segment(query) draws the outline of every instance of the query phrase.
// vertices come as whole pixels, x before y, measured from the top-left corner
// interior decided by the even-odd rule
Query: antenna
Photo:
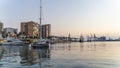
[[[42,38],[42,0],[40,0],[40,23],[39,30],[40,32],[39,31],[40,41]]]
[[[40,24],[42,24],[42,0],[40,0]]]

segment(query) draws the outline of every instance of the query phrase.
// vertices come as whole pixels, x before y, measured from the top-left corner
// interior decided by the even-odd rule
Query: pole
[[[40,22],[39,31],[40,41],[42,38],[42,0],[40,0]]]

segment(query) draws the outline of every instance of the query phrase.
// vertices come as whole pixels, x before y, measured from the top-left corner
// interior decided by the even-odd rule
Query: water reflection
[[[8,45],[0,46],[0,68],[119,68],[120,66],[120,43],[118,42],[88,42],[84,43],[60,43],[51,45],[50,47],[40,48],[35,49],[31,48],[27,45],[20,46]]]
[[[80,50],[81,52],[84,51],[84,43],[81,43],[80,46]]]
[[[1,62],[8,63],[16,63],[17,61],[17,56],[19,56],[19,47],[17,46],[1,46],[1,54],[2,58],[1,56]]]
[[[3,49],[1,45],[0,48],[0,62],[3,56]],[[0,67],[4,66],[2,65],[4,64],[0,64]]]
[[[21,61],[19,62],[23,65],[33,65],[37,63],[40,63],[38,64],[42,65],[40,64],[46,60],[49,60],[50,58],[50,49],[47,47],[46,47],[35,49],[31,48],[33,49],[29,49],[29,47],[27,46],[23,46],[20,51]]]
[[[55,51],[59,50],[68,51],[78,50],[78,48],[81,52],[84,51],[88,50],[91,51],[96,51],[100,49],[104,50],[106,46],[106,44],[104,43],[92,42],[93,43],[89,42],[85,42],[87,43],[66,43],[54,44],[51,48],[51,50],[57,50]]]
[[[7,67],[6,66],[10,64],[14,64],[14,65],[13,67],[17,67],[17,65],[15,65],[16,64],[18,64],[21,68],[21,64],[24,68],[24,66],[31,66],[37,64],[38,64],[39,67],[42,68],[41,66],[43,62],[46,62],[46,60],[50,60],[50,49],[47,47],[43,48],[45,47],[37,49],[30,48],[30,50],[28,45],[21,46],[11,45],[3,45],[5,46],[0,46],[0,67],[4,67],[5,68],[5,66],[7,68],[10,66]]]

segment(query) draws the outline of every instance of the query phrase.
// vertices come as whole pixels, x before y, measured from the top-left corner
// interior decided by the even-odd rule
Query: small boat
[[[49,47],[49,41],[47,40],[39,40],[36,42],[34,42],[30,45],[34,48],[43,47]]]
[[[7,41],[1,44],[3,45],[19,45],[24,44],[24,42],[18,39],[10,38],[6,40]]]

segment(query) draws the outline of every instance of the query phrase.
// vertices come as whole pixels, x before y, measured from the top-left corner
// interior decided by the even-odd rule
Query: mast
[[[42,0],[40,0],[40,20],[39,33],[39,37],[41,41],[42,39]]]

